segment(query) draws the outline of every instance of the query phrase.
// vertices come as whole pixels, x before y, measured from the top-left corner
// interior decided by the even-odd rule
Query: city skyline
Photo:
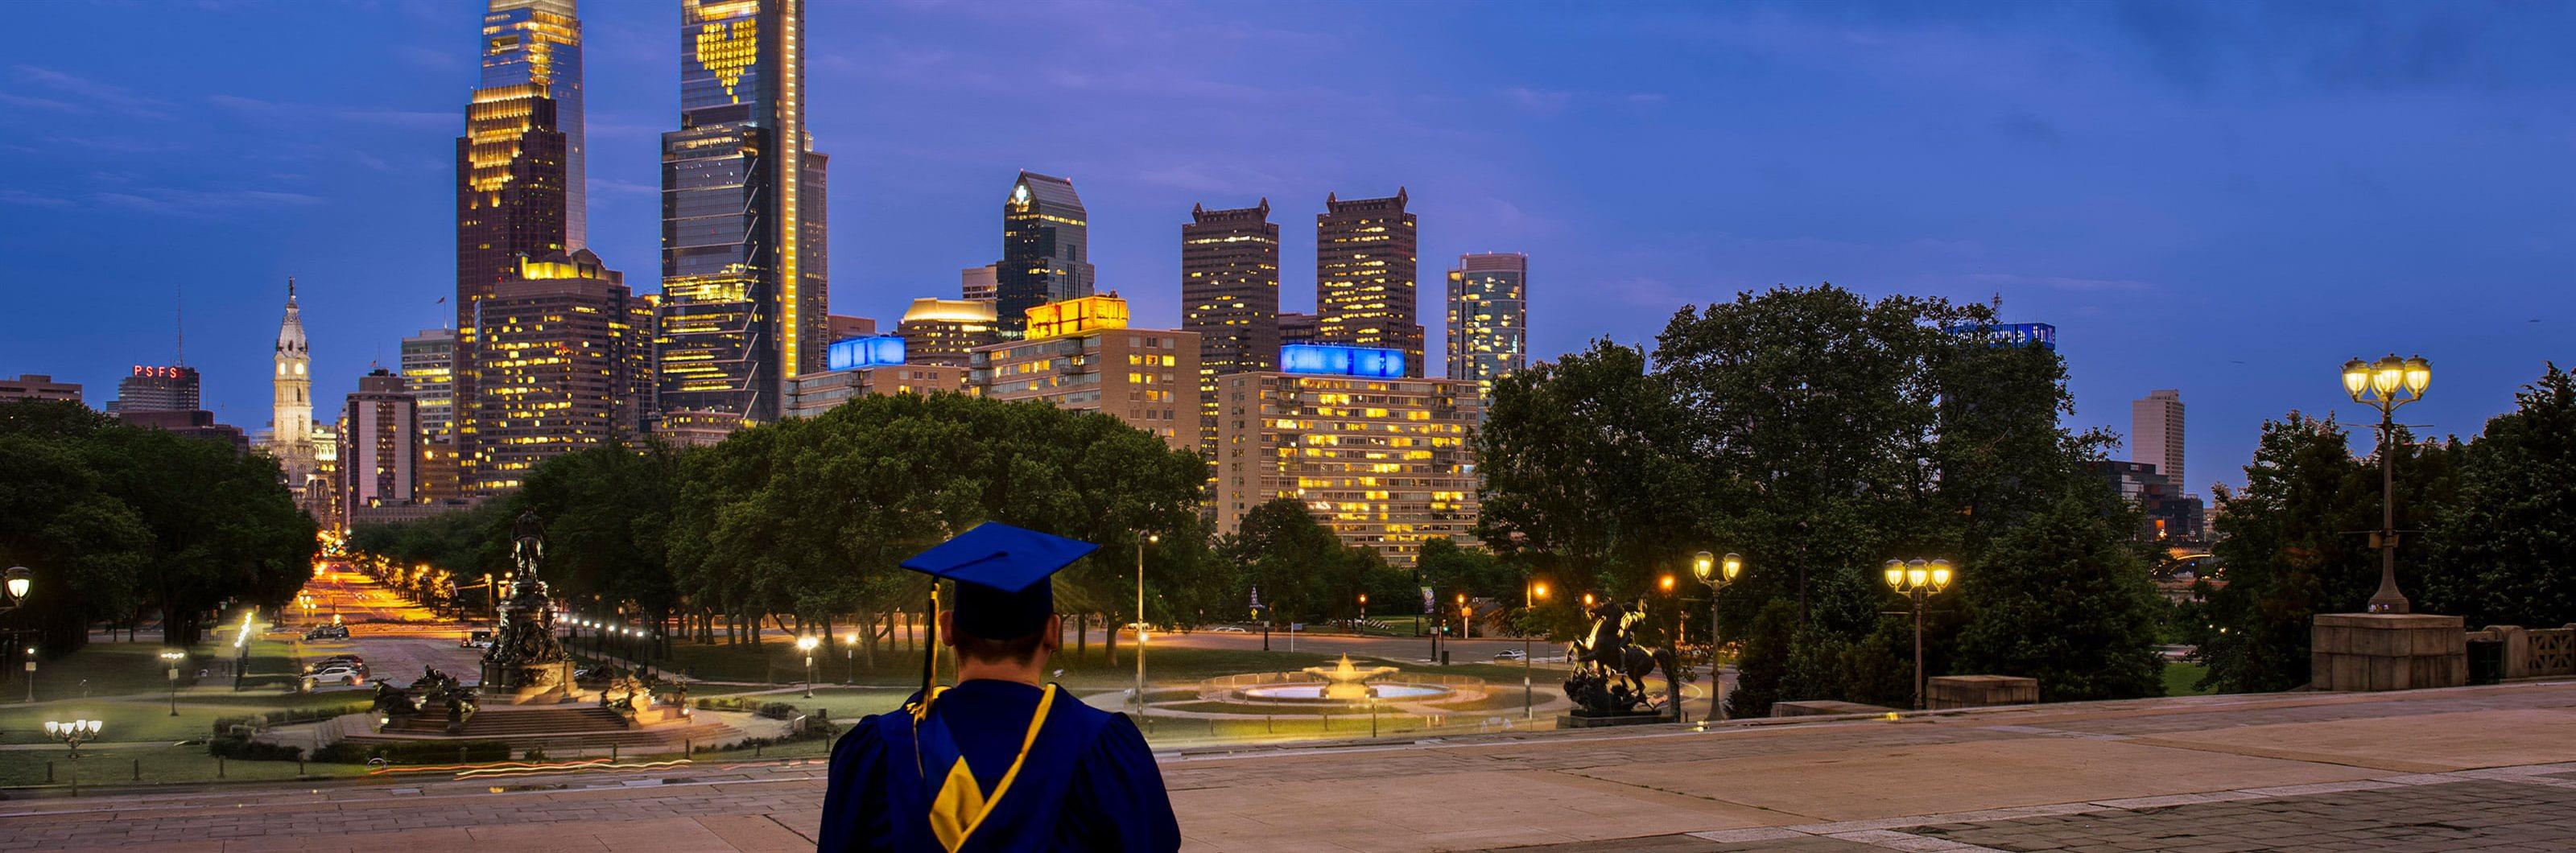
[[[2551,356],[2570,318],[2566,205],[2528,174],[2565,158],[2569,118],[2529,97],[2536,81],[2566,83],[2570,71],[2519,37],[2548,23],[2447,30],[2440,10],[2360,13],[2338,36],[2291,36],[2270,59],[2250,47],[2300,30],[2297,13],[2166,10],[2167,19],[2048,10],[1927,12],[1904,28],[1778,7],[1612,19],[1481,21],[1462,8],[1369,9],[1389,25],[1318,56],[1202,75],[1197,58],[1342,30],[1292,8],[1246,30],[1220,10],[1174,9],[1160,22],[1115,9],[1049,9],[1020,24],[958,9],[820,7],[814,26],[816,147],[844,152],[837,312],[891,322],[913,298],[949,296],[946,275],[991,259],[991,188],[1020,168],[1068,176],[1084,187],[1101,290],[1123,290],[1143,327],[1177,327],[1179,272],[1169,230],[1191,203],[1277,199],[1276,222],[1301,222],[1323,194],[1409,188],[1424,222],[1423,257],[1506,250],[1538,255],[1551,284],[1532,292],[1532,360],[1544,360],[1598,335],[1649,341],[1672,309],[1753,288],[1828,280],[1869,293],[1932,293],[1972,302],[2003,292],[2005,319],[2058,325],[2079,405],[2071,425],[2125,427],[2123,404],[2153,388],[2179,387],[2193,402],[2191,489],[2239,477],[2259,419],[2341,403],[2331,372],[2344,357],[2423,353],[2444,371],[2443,394],[2408,415],[2439,433],[2471,433]],[[260,16],[166,9],[133,68],[113,68],[52,45],[29,45],[2,110],[93,146],[0,199],[19,293],[39,315],[96,318],[0,347],[1,370],[85,384],[94,403],[135,364],[163,364],[171,330],[158,296],[186,287],[208,405],[223,422],[257,428],[255,349],[275,335],[275,281],[301,276],[319,403],[352,391],[369,363],[397,365],[399,341],[455,311],[442,231],[459,100],[478,82],[469,37],[480,8],[319,9],[305,25],[354,34],[266,72],[220,69],[205,60],[226,31],[274,26]],[[592,243],[615,268],[647,269],[654,247],[653,136],[669,126],[672,8],[585,8]],[[970,144],[933,121],[883,122],[903,106],[963,97],[1002,108],[1051,98],[1088,128],[1148,111],[1227,109],[1298,143],[1261,145],[1252,133],[1191,131],[1143,144],[1123,133]],[[1353,54],[1427,42],[1455,24],[1557,57],[1623,37],[1643,40],[1621,58],[1447,78],[1429,57],[1398,61],[1403,101],[1369,107],[1356,77],[1327,67]],[[1087,50],[1100,61],[1018,92],[944,76],[1023,27],[1072,22],[1068,43],[1010,60],[999,76]],[[1392,122],[1400,138],[1438,146],[1319,143],[1317,115],[1357,109]],[[219,165],[233,129],[295,116],[308,132],[244,165]],[[1282,230],[1283,311],[1304,312],[1312,246],[1294,225]],[[1125,40],[1161,45],[1219,28],[1237,32],[1164,63],[1101,48]],[[2437,286],[2478,295],[2398,325],[2387,307]],[[1503,142],[1439,134],[1464,111],[1506,122]],[[115,234],[155,234],[111,270],[96,265]],[[2338,93],[2389,90],[2447,95],[2351,107]],[[299,75],[321,88],[291,104],[269,73]],[[2213,69],[2261,71],[2269,86],[2221,85]],[[1703,193],[1669,180],[1671,162],[1708,181]],[[1698,69],[1683,82],[1631,85],[1674,69]],[[177,61],[194,62],[189,80],[165,79]],[[910,39],[922,50],[871,54]]]

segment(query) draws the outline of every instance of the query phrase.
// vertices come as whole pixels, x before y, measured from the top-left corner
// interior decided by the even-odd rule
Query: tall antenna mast
[[[184,345],[184,279],[174,286],[174,322],[176,334],[176,365],[185,366]]]

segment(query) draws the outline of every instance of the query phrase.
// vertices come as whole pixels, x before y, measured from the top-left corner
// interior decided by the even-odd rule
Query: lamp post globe
[[[24,566],[13,566],[0,573],[0,578],[5,578],[5,582],[0,582],[0,588],[5,588],[8,600],[7,605],[14,606],[26,597],[32,588],[33,571]]]
[[[2418,355],[2402,359],[2392,353],[2368,364],[2358,359],[2347,360],[2342,371],[2342,383],[2352,400],[2372,406],[2380,411],[2378,450],[2383,478],[2383,516],[2381,528],[2371,533],[2372,547],[2382,550],[2382,581],[2366,607],[2370,613],[2399,614],[2409,613],[2412,605],[2400,591],[2394,574],[2395,552],[2400,538],[2394,524],[2394,410],[2423,398],[2430,386],[2430,361]]]

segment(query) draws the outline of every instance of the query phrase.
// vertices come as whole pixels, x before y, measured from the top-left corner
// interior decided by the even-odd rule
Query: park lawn
[[[2213,695],[2215,690],[2197,688],[2195,684],[2205,675],[2207,667],[2203,664],[2167,661],[2162,670],[2166,696]]]
[[[298,778],[298,763],[291,761],[217,761],[202,745],[84,748],[77,768],[85,785],[133,785],[138,775],[143,784],[198,783],[217,781],[278,781]],[[17,751],[0,752],[0,787],[48,784],[49,762],[53,784],[69,784],[74,767],[67,750]],[[354,777],[365,774],[365,765],[306,763],[303,772],[308,776]]]

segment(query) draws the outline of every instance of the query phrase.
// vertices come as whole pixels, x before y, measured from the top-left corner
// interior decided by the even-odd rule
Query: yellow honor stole
[[[960,850],[967,839],[1009,789],[1033,748],[1058,692],[1057,685],[1047,684],[1044,689],[1018,753],[989,796],[980,788],[962,754],[949,766],[940,787],[929,808],[928,821],[935,836],[950,853]],[[925,722],[938,690],[911,709],[915,720],[916,759],[919,755],[919,728]]]

